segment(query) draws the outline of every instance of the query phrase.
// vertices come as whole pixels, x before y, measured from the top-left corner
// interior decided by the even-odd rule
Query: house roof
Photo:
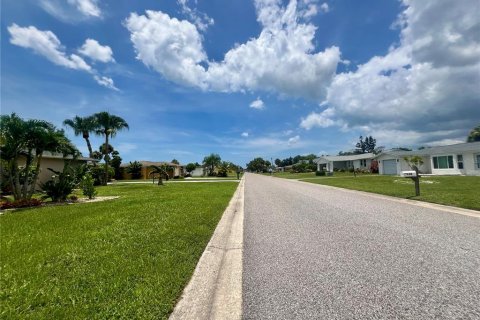
[[[350,161],[368,159],[372,159],[376,156],[372,153],[367,153],[363,154],[348,155],[338,156],[322,156],[313,160],[317,163],[322,160],[327,161],[337,162],[340,161]]]
[[[182,165],[169,162],[158,162],[139,160],[141,161],[136,161],[142,164],[142,166],[146,167],[153,166],[160,166],[165,165],[175,167],[183,167]],[[119,166],[122,167],[127,167],[131,164],[127,163],[123,163]]]
[[[63,154],[57,153],[53,153],[46,151],[44,151],[42,156],[43,158],[58,159],[73,159],[73,156],[69,155],[65,157],[64,158]],[[80,161],[93,161],[97,162],[100,160],[96,159],[87,157],[80,156],[80,157],[75,158],[75,160]]]
[[[442,146],[436,146],[423,149],[419,150],[409,151],[404,151],[388,150],[383,152],[376,157],[379,157],[383,155],[387,155],[399,157],[408,156],[416,156],[414,155],[422,156],[451,153],[458,153],[467,152],[471,151],[480,153],[480,142],[471,142],[469,143],[464,143]]]

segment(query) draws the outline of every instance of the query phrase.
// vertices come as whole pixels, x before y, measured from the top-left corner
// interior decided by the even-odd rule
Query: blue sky
[[[353,148],[360,135],[374,135],[378,144],[387,147],[411,147],[462,142],[480,119],[480,46],[479,2],[475,0],[425,0],[339,1],[222,0],[134,1],[57,0],[21,1],[6,0],[2,2],[1,37],[1,114],[15,112],[25,118],[46,119],[61,128],[64,119],[88,115],[105,110],[122,117],[130,124],[130,130],[118,134],[111,142],[125,161],[142,160],[165,161],[175,158],[184,163],[200,161],[209,153],[219,153],[222,158],[242,165],[257,156],[274,159],[303,154],[333,154]],[[66,128],[68,135],[85,155],[85,141]],[[93,137],[93,145],[98,147],[101,139]]]

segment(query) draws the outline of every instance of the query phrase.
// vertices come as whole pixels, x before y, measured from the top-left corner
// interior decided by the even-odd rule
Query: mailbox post
[[[401,176],[412,179],[414,181],[415,189],[415,194],[416,196],[420,196],[420,187],[419,182],[420,176],[418,172],[418,167],[414,165],[414,166],[411,167],[415,170],[409,171],[403,171],[401,172]]]

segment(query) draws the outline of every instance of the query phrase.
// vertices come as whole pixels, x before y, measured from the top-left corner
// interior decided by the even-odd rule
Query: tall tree
[[[129,129],[128,123],[122,118],[118,116],[111,114],[107,112],[100,112],[93,115],[95,119],[96,124],[96,128],[95,133],[105,137],[105,141],[104,145],[107,146],[109,145],[109,139],[115,137],[118,131],[125,129]],[[105,168],[104,179],[103,184],[106,185],[108,181],[108,169],[110,157],[108,153],[109,148],[104,148],[102,154],[103,152],[105,163]]]
[[[480,141],[480,125],[472,129],[472,130],[467,138],[467,142],[473,142]]]
[[[66,119],[63,124],[72,128],[74,132],[75,136],[82,135],[86,142],[89,153],[89,157],[92,158],[93,156],[93,150],[89,139],[90,133],[95,132],[96,127],[95,118],[91,116],[83,117],[76,116],[72,119]]]
[[[63,130],[56,129],[51,123],[41,120],[23,120],[14,113],[10,115],[2,115],[0,118],[0,143],[1,147],[0,152],[1,159],[6,163],[9,181],[15,200],[24,199],[30,199],[35,191],[44,151],[56,153],[61,153],[65,156],[70,155],[78,156],[78,151],[66,137]],[[25,157],[25,166],[19,167],[19,161],[21,157]]]
[[[115,175],[115,179],[119,180],[120,179],[122,178],[121,165],[122,159],[118,151],[113,151],[112,154],[112,158],[110,162],[112,167],[113,169],[114,167]]]
[[[212,153],[204,158],[203,162],[204,164],[208,169],[208,173],[209,175],[213,175],[215,169],[221,162],[221,157],[217,154]]]
[[[359,136],[359,141],[356,145],[356,152],[359,153],[370,153],[374,152],[376,144],[376,139],[375,139],[371,136],[365,137],[364,141],[363,138],[363,136]]]

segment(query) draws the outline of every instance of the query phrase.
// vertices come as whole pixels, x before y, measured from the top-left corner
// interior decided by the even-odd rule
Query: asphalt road
[[[480,319],[480,218],[461,215],[306,183],[251,174],[246,174],[245,186],[244,258],[243,265],[243,319]]]

